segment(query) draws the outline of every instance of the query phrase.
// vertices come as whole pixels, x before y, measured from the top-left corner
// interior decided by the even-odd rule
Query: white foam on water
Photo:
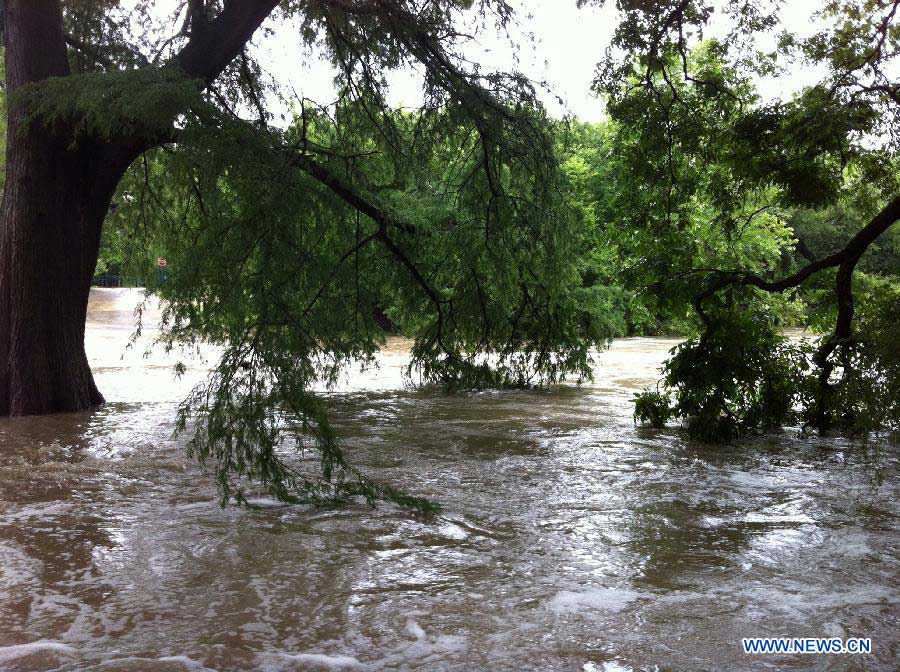
[[[461,635],[449,635],[445,634],[430,638],[426,637],[420,638],[396,654],[387,657],[383,662],[387,666],[404,662],[417,661],[421,664],[431,661],[444,661],[446,656],[466,651],[468,646],[466,637]]]
[[[393,652],[374,662],[368,667],[372,669],[407,669],[407,665],[414,669],[430,670],[435,669],[443,669],[441,665],[447,665],[450,659],[464,654],[469,648],[469,642],[466,635],[445,634],[429,635],[413,620],[408,620],[406,631],[416,637],[415,641],[404,640],[400,642]]]
[[[859,532],[841,530],[833,531],[830,535],[829,542],[839,549],[840,555],[858,558],[864,558],[875,553],[869,543],[870,535],[864,532]]]
[[[557,614],[598,610],[616,613],[622,611],[635,601],[647,595],[629,590],[613,588],[593,588],[585,591],[562,591],[558,593],[550,600],[548,607]]]
[[[615,661],[605,661],[607,662],[597,663],[589,662],[584,664],[583,668],[583,672],[633,672],[633,668],[619,663]]]
[[[425,630],[414,620],[411,619],[406,622],[406,631],[417,639],[421,640],[427,637]]]
[[[43,566],[41,562],[33,558],[15,544],[0,542],[0,589],[11,589],[22,590],[39,583],[38,577]]]
[[[70,512],[73,507],[71,503],[65,502],[42,502],[19,506],[12,506],[0,514],[0,520],[3,524],[23,521],[36,518],[45,519]]]
[[[179,663],[185,666],[186,669],[192,670],[196,670],[200,672],[215,672],[200,662],[185,655],[177,655],[173,656],[169,656],[156,659],[161,662],[170,662]]]
[[[769,515],[756,512],[747,514],[742,518],[743,522],[752,523],[789,523],[816,524],[815,520],[808,516],[803,514],[795,515]]]
[[[166,669],[170,669],[167,664],[174,664],[182,666],[185,671],[192,672],[217,672],[214,669],[207,667],[201,662],[185,655],[176,655],[172,656],[165,656],[157,658],[132,656],[104,661],[97,666],[101,668],[132,663],[138,664],[142,667],[133,669],[150,670],[157,664],[166,664]]]
[[[465,540],[469,535],[465,529],[459,525],[452,522],[448,522],[438,527],[438,532],[448,538],[455,540]]]
[[[714,529],[726,524],[728,522],[725,518],[713,516],[706,515],[701,518],[700,523],[701,526],[708,529]]]
[[[314,669],[331,670],[363,670],[369,668],[356,658],[345,655],[331,655],[316,653],[301,653],[291,654],[279,652],[275,653],[258,654],[257,659],[261,664],[261,668],[267,672],[277,672],[295,670],[309,670],[311,665]]]
[[[286,508],[286,503],[269,497],[252,497],[247,499],[247,503],[255,507],[262,508]]]
[[[832,586],[804,585],[794,583],[775,591],[765,585],[760,584],[736,590],[731,593],[731,599],[747,604],[751,604],[757,609],[763,610],[772,618],[787,618],[799,623],[809,623],[812,619],[829,618],[847,619],[846,613],[865,614],[867,610],[882,610],[890,605],[896,604],[900,598],[897,591],[887,586],[861,586],[853,587],[836,584]],[[842,626],[840,621],[836,624]]]
[[[71,646],[58,641],[50,640],[39,640],[30,643],[0,647],[0,662],[7,662],[42,652],[50,652],[68,655],[73,655],[77,653],[77,649]]]
[[[730,479],[735,485],[747,487],[753,489],[758,489],[767,488],[772,486],[772,477],[764,474],[756,474],[740,471],[735,471],[728,475]]]

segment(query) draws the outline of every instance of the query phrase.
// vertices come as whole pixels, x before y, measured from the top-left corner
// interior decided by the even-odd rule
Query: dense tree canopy
[[[618,128],[611,153],[622,161],[618,195],[609,217],[628,231],[627,250],[637,258],[628,279],[666,307],[690,302],[700,323],[700,336],[683,344],[665,369],[664,389],[639,396],[636,416],[659,424],[673,416],[689,420],[689,429],[700,438],[715,439],[801,420],[822,430],[838,425],[854,430],[897,425],[900,409],[896,386],[897,338],[884,342],[884,333],[895,333],[896,273],[891,271],[892,242],[875,243],[900,217],[897,152],[900,86],[895,79],[900,32],[895,17],[899,3],[857,2],[824,3],[817,17],[823,28],[802,39],[779,29],[776,4],[731,2],[720,7],[685,1],[629,4],[614,44],[625,56],[612,52],[601,69],[597,84],[609,97],[608,111]],[[817,327],[831,332],[812,350],[778,335],[778,318],[798,296],[805,296]],[[784,77],[797,65],[820,66],[824,79],[795,93],[768,100],[757,94],[755,83],[766,77]],[[807,242],[810,232],[852,216],[845,237],[831,235],[817,256]],[[723,38],[698,39],[714,20],[720,21],[730,13],[732,31]],[[864,281],[856,271],[865,254],[864,267],[887,276],[887,281]],[[777,47],[769,53],[759,50],[759,34],[775,31]],[[797,254],[783,255],[794,244]]]
[[[157,254],[171,261],[165,283],[151,277],[151,290],[166,300],[161,340],[170,348],[214,342],[223,352],[212,376],[182,404],[178,425],[194,434],[189,450],[215,471],[223,498],[237,497],[248,477],[281,499],[385,498],[423,508],[427,503],[371,482],[346,462],[315,386],[333,381],[346,366],[371,364],[389,329],[415,338],[410,377],[449,388],[540,385],[591,375],[590,353],[616,336],[639,333],[695,334],[669,360],[661,388],[638,397],[635,416],[659,425],[678,417],[700,438],[715,439],[797,422],[867,431],[900,424],[900,356],[897,336],[900,260],[895,222],[900,214],[897,154],[900,87],[893,75],[900,36],[897,2],[830,2],[822,5],[821,30],[801,39],[779,29],[776,8],[737,0],[716,5],[690,0],[619,3],[621,22],[594,84],[607,105],[608,121],[594,125],[549,117],[533,84],[521,74],[486,72],[463,55],[471,31],[504,32],[514,15],[505,0],[358,1],[189,0],[163,18],[150,2],[126,11],[113,2],[85,0],[61,3],[68,68],[11,86],[11,125],[54,130],[70,152],[100,149],[122,164],[106,219],[99,265],[144,272]],[[275,31],[289,31],[337,67],[334,100],[299,99],[263,72],[248,39],[263,43]],[[819,64],[827,74],[819,83],[773,100],[757,93],[760,80],[783,76],[800,62]],[[385,72],[414,65],[423,73],[422,106],[398,111],[389,104]],[[806,322],[827,334],[816,344],[790,342],[778,330]],[[6,24],[28,13],[21,3],[8,2]],[[703,37],[712,24],[730,27],[727,36]],[[778,36],[773,51],[761,50],[763,34]],[[312,472],[296,454],[320,457]],[[291,119],[277,119],[274,109],[292,109]],[[40,0],[49,17],[58,3]]]

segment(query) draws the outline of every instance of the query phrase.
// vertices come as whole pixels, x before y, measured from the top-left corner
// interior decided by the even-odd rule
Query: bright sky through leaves
[[[611,40],[618,21],[615,2],[611,0],[601,6],[589,5],[579,8],[574,0],[514,0],[510,3],[517,9],[516,25],[510,27],[510,36],[502,35],[488,28],[479,27],[465,50],[466,57],[488,71],[521,71],[536,82],[544,82],[541,98],[554,116],[574,115],[585,121],[595,122],[605,118],[603,103],[590,91],[596,68]],[[274,36],[256,39],[256,54],[265,70],[287,91],[323,104],[335,98],[333,82],[335,72],[322,53],[307,48],[298,37],[298,27],[270,20],[267,26],[273,29]],[[758,82],[758,90],[764,99],[778,98],[821,80],[824,70],[796,62],[789,67],[790,77],[772,77]],[[781,6],[782,28],[801,36],[808,36],[818,27],[812,16],[825,3],[815,1],[787,2]],[[393,103],[399,107],[417,108],[421,101],[421,81],[419,73],[413,70],[387,73]],[[730,21],[712,19],[707,36],[725,37],[731,26]],[[168,16],[178,4],[176,0],[163,0],[156,5],[160,16]],[[766,51],[775,49],[775,35],[759,36],[758,46]],[[280,113],[289,119],[289,111],[273,103],[277,123]]]

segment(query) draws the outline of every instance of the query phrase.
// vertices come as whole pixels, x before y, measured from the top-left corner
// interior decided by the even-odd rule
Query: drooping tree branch
[[[68,46],[85,55],[91,59],[96,64],[101,66],[107,70],[114,70],[118,68],[115,63],[95,48],[74,36],[66,32],[65,37],[65,41]]]
[[[294,166],[311,176],[357,211],[367,216],[377,224],[379,228],[370,238],[381,243],[387,250],[407,271],[435,308],[437,316],[435,339],[448,357],[455,358],[457,354],[443,342],[443,324],[445,317],[445,302],[440,296],[435,288],[430,284],[421,271],[390,234],[390,227],[409,233],[414,232],[414,227],[393,217],[361,193],[335,175],[324,166],[308,156],[295,151],[290,159],[290,165]]]

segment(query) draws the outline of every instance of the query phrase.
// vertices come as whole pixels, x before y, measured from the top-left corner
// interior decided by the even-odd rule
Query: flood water
[[[675,431],[652,431],[632,424],[630,395],[657,378],[657,369],[674,340],[623,338],[599,356],[595,383],[540,392],[519,391],[455,395],[409,390],[399,374],[406,359],[404,342],[391,341],[377,371],[351,376],[330,397],[334,417],[353,459],[370,475],[443,503],[444,513],[428,519],[388,506],[321,510],[259,501],[259,509],[219,508],[214,487],[172,437],[174,407],[205,369],[197,362],[181,381],[172,380],[172,360],[125,350],[139,293],[134,290],[94,290],[91,301],[86,348],[108,405],[94,412],[0,421],[0,670],[527,670],[617,672],[645,670],[897,670],[900,659],[900,493],[897,444],[802,437],[795,431],[726,448],[689,444]],[[872,637],[871,656],[753,656],[742,654],[740,639],[751,636]]]

